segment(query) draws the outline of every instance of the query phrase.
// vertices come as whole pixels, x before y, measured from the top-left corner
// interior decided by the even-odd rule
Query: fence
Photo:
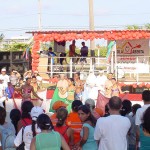
[[[107,63],[106,58],[96,57],[85,57],[87,58],[79,57],[43,57],[46,59],[44,60],[48,62],[48,65],[42,65],[43,63],[41,62],[39,66],[39,68],[46,67],[48,68],[48,72],[46,72],[52,76],[53,76],[54,73],[63,73],[61,72],[68,74],[71,78],[73,75],[73,73],[78,72],[88,74],[90,70],[91,70],[96,73],[97,73],[101,70],[106,71],[108,72],[110,65]],[[60,59],[64,59],[63,62],[63,64],[60,63]],[[46,73],[41,71],[40,71],[41,74]],[[66,58],[66,63],[65,61]]]

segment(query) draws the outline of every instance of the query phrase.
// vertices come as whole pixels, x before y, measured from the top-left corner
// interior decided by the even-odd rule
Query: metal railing
[[[49,60],[49,61],[48,65],[39,65],[39,67],[47,67],[49,71],[45,72],[51,76],[53,76],[54,73],[58,74],[63,72],[64,73],[68,74],[71,78],[72,77],[74,73],[79,72],[87,75],[91,69],[95,74],[98,74],[99,71],[106,71],[107,73],[111,72],[115,74],[116,79],[117,79],[125,77],[128,73],[129,77],[134,77],[134,82],[141,82],[139,79],[142,74],[150,75],[150,56],[117,56],[117,62],[114,61],[113,65],[113,69],[112,67],[112,63],[107,61],[106,58],[102,57],[86,57],[87,62],[86,63],[81,61],[83,57],[44,57]],[[62,66],[60,63],[60,58],[63,58],[67,60],[67,65],[65,62]],[[120,69],[123,73],[123,74],[120,78]],[[40,73],[42,74],[46,73],[41,71]],[[125,82],[128,81],[126,78]],[[78,63],[76,63],[77,61],[78,59]]]
[[[48,59],[48,65],[41,65],[40,63],[39,67],[47,67],[48,69],[47,73],[53,76],[54,73],[58,73],[56,74],[63,73],[61,72],[68,74],[71,78],[75,72],[88,73],[89,73],[90,70],[96,73],[97,71],[97,73],[101,70],[108,71],[110,66],[107,62],[106,58],[98,57],[66,57],[45,57],[45,59]],[[67,63],[68,64],[64,63],[62,66],[60,63],[60,59],[62,59],[62,58],[66,59]],[[86,59],[86,63],[85,61],[81,61],[85,59]],[[46,72],[40,72],[41,74]],[[63,61],[65,62],[65,60]]]

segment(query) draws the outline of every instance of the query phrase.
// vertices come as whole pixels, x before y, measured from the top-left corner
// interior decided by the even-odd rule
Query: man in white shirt
[[[142,94],[142,98],[144,102],[144,103],[143,107],[139,108],[136,113],[135,124],[137,127],[137,132],[139,129],[140,124],[141,126],[143,115],[147,108],[150,107],[150,91],[149,90],[145,90],[145,92],[144,90]],[[137,144],[139,141],[139,136],[138,133],[136,138]]]
[[[1,70],[0,78],[3,79],[3,84],[7,87],[8,86],[8,82],[10,82],[9,76],[6,74],[6,70],[7,69],[3,68]]]
[[[122,102],[120,98],[115,96],[111,98],[110,97],[109,104],[109,108],[110,116],[106,117],[99,118],[97,122],[94,134],[94,139],[98,141],[99,143],[99,150],[127,150],[127,141],[126,137],[131,125],[130,120],[126,117],[121,116],[119,112],[121,108],[122,104]]]

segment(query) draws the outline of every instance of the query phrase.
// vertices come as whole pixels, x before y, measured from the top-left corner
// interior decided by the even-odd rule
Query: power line
[[[123,13],[125,14],[117,13],[113,13],[99,14],[94,14],[95,17],[108,16],[106,17],[113,16],[128,16],[143,15],[150,15],[150,12],[144,12],[142,13]],[[83,14],[69,13],[60,13],[62,14],[56,13],[42,13],[42,15],[58,16],[68,16],[83,17],[88,17],[88,14]],[[32,14],[21,15],[15,16],[9,16],[3,17],[5,16],[0,17],[1,19],[2,20],[13,19],[32,16],[38,15],[38,13],[34,13]]]

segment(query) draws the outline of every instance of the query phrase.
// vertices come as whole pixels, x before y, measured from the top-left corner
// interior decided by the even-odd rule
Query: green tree
[[[29,44],[21,43],[15,43],[17,42],[10,44],[4,44],[3,47],[2,51],[22,51],[23,50],[24,51],[27,47],[31,47],[30,46]]]
[[[4,34],[0,34],[0,43],[4,38]]]
[[[150,29],[150,23],[147,23],[145,26],[146,29]]]
[[[142,29],[142,27],[137,25],[128,25],[126,28],[129,30],[135,30]]]

